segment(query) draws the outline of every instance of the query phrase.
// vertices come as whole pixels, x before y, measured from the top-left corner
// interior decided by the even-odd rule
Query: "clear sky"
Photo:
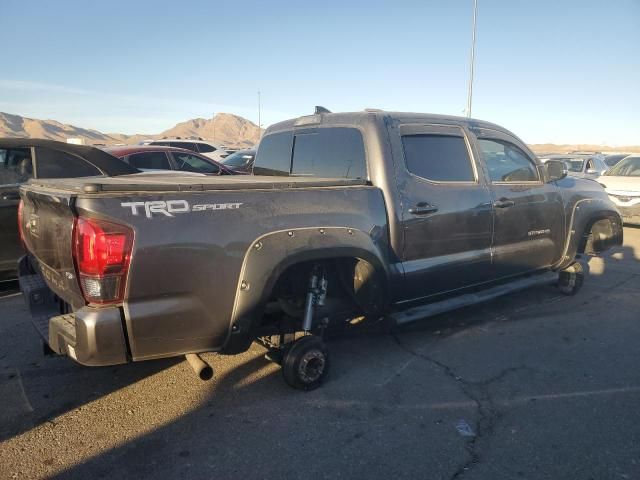
[[[331,0],[309,1],[242,1],[0,0],[0,111],[38,118],[47,118],[107,132],[156,133],[185,120],[224,111],[241,115],[257,123],[257,91],[262,91],[262,125],[313,112],[313,105],[322,105],[334,111],[351,111],[371,107],[395,110],[463,115],[466,108],[473,0],[367,1]],[[473,116],[502,124],[529,142],[640,144],[640,0],[478,0],[477,40]]]

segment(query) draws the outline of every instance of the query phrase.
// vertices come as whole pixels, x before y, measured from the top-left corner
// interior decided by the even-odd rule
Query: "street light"
[[[474,72],[475,54],[476,32],[477,5],[477,0],[473,0],[473,17],[472,36],[472,40],[470,62],[470,74],[468,90],[467,113],[467,117],[471,117],[472,102],[473,88]]]

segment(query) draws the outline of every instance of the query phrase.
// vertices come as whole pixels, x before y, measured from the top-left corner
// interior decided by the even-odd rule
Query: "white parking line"
[[[14,292],[16,293],[5,294],[7,295],[1,294],[0,295],[0,300],[3,299],[12,298],[18,296],[19,296],[23,293],[19,292]]]

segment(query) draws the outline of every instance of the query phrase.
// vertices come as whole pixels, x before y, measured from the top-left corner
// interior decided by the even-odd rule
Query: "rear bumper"
[[[56,353],[67,355],[79,363],[88,366],[102,366],[126,363],[128,359],[127,350],[120,307],[95,308],[87,306],[68,314],[60,314],[61,301],[49,288],[39,273],[34,273],[30,267],[28,257],[24,256],[19,260],[19,280],[22,293],[31,315],[32,323],[41,336]]]

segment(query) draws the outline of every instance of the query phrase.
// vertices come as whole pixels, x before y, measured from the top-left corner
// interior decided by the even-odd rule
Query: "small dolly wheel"
[[[282,361],[282,369],[285,382],[290,386],[297,389],[308,391],[318,388],[322,383],[329,369],[329,356],[326,346],[321,338],[313,335],[309,335],[296,340],[293,344],[286,352]]]
[[[564,294],[569,296],[574,295],[579,291],[583,284],[584,280],[584,273],[583,268],[580,263],[575,262],[559,273],[558,284],[559,290]]]

